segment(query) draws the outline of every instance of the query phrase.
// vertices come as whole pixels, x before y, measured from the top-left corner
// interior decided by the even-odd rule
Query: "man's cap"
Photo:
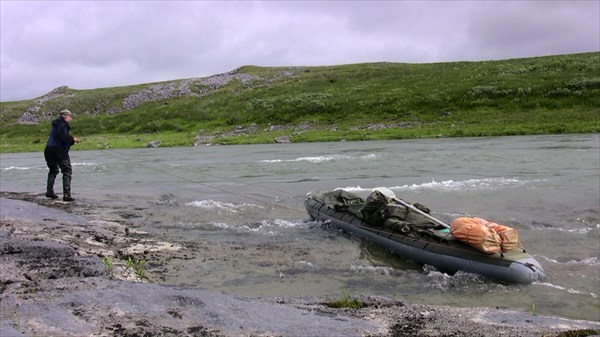
[[[60,116],[62,117],[66,116],[70,116],[73,114],[70,111],[65,109],[65,110],[60,111]]]

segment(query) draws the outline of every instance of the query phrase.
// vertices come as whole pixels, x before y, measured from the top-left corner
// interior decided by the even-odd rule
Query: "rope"
[[[222,192],[228,194],[234,195],[260,203],[266,204],[285,209],[306,215],[307,214],[305,210],[291,207],[264,200],[232,191],[217,187],[192,179],[185,177],[163,170],[132,160],[127,157],[119,155],[110,150],[102,149],[101,151],[107,155],[129,163],[134,163],[147,169],[158,173],[176,178],[180,180],[199,185]],[[227,180],[247,186],[258,187],[275,192],[284,193],[288,192],[259,185],[255,185],[232,179],[210,174],[205,174],[205,176]]]

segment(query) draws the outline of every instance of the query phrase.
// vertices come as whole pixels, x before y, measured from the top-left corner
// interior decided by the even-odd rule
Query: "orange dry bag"
[[[453,236],[459,240],[483,252],[490,254],[501,253],[501,240],[497,233],[492,229],[485,226],[476,218],[463,217],[455,219],[452,223],[450,231]]]
[[[481,221],[479,222],[487,227],[493,229],[497,233],[501,240],[501,248],[503,252],[506,252],[514,249],[517,245],[519,241],[518,234],[516,230],[510,227],[487,221],[487,220],[483,219],[475,218]]]

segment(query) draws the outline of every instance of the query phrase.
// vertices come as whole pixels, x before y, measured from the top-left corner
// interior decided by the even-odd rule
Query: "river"
[[[483,306],[519,309],[534,313],[600,321],[600,134],[498,137],[350,142],[194,147],[116,150],[72,151],[74,198],[81,200],[110,200],[127,207],[148,202],[153,206],[145,211],[142,229],[157,234],[190,240],[199,239],[238,245],[243,252],[223,261],[189,261],[180,275],[165,280],[169,283],[197,286],[250,297],[311,296],[334,297],[345,291],[352,295],[380,295],[409,302],[458,306]],[[427,205],[434,215],[448,221],[457,216],[477,216],[516,228],[524,246],[542,265],[547,274],[546,280],[529,285],[500,285],[478,276],[461,273],[450,276],[396,257],[381,248],[324,227],[310,220],[303,208],[304,197],[311,191],[344,188],[365,197],[377,186],[389,187],[402,199]],[[0,190],[17,192],[43,192],[47,171],[42,153],[4,154],[0,155]],[[55,187],[60,191],[60,177]]]

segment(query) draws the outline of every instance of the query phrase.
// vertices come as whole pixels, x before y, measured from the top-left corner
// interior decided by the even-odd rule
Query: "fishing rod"
[[[180,180],[199,185],[228,194],[235,195],[240,197],[258,202],[272,205],[289,210],[301,213],[306,215],[306,211],[279,204],[269,201],[261,200],[261,199],[246,195],[207,184],[199,181],[175,174],[171,172],[159,169],[130,159],[130,158],[116,154],[113,150],[103,149],[101,151],[107,155],[124,161],[130,163],[134,163],[152,171],[176,178]],[[264,186],[255,185],[240,181],[211,174],[204,174],[207,176],[235,182],[246,186],[259,187],[270,191],[282,193],[286,193],[288,192]]]

